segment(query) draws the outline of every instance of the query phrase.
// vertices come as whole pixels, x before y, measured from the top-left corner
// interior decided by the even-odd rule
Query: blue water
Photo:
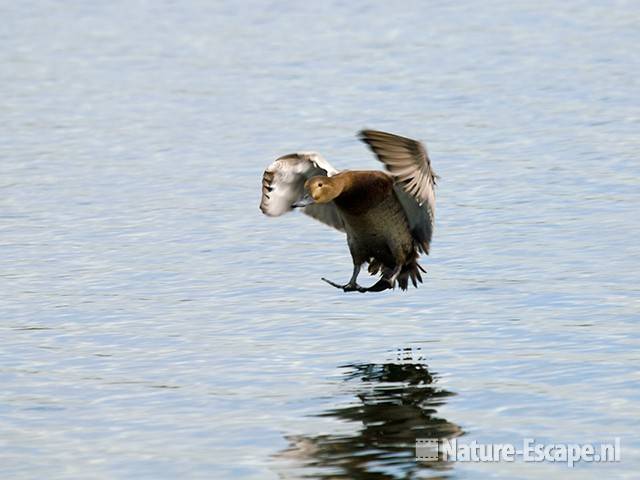
[[[420,2],[392,3],[208,2],[19,2],[0,6],[0,54],[0,313],[0,473],[3,478],[158,478],[337,479],[634,478],[640,468],[640,220],[640,55],[640,11],[636,2]],[[424,285],[407,293],[343,294],[319,280],[347,281],[352,267],[343,235],[296,213],[272,220],[258,211],[261,171],[277,156],[297,150],[318,150],[339,169],[380,167],[354,134],[365,126],[424,140],[440,178],[436,230]],[[622,441],[622,462],[605,464],[513,463],[414,462],[413,441],[422,437],[519,444],[528,436],[546,443]]]

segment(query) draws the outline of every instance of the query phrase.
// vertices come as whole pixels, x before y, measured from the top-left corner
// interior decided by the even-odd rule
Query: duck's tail
[[[410,280],[413,286],[417,288],[418,284],[423,282],[422,277],[420,272],[426,273],[426,270],[417,262],[418,258],[417,251],[414,258],[404,264],[400,273],[397,278],[397,283],[402,290],[407,290]],[[388,280],[392,277],[394,269],[382,265],[373,258],[369,265],[368,270],[370,274],[375,275],[382,269],[382,277]]]
[[[409,281],[410,280],[414,287],[418,288],[417,287],[418,282],[423,283],[422,277],[420,271],[426,273],[426,270],[423,269],[417,261],[417,259],[415,259],[410,262],[406,263],[403,267],[397,279],[398,284],[402,290],[407,290]],[[392,271],[388,274],[391,275]]]

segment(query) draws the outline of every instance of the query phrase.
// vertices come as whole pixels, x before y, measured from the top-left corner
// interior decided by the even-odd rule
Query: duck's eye
[[[318,184],[318,187],[322,187],[323,185],[320,181]]]

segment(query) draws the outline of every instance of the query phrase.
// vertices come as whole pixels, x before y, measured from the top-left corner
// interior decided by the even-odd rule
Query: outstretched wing
[[[265,215],[272,216],[280,216],[292,210],[292,205],[303,198],[305,194],[304,185],[307,179],[317,175],[331,176],[339,172],[318,154],[313,152],[302,152],[285,155],[274,161],[264,172],[262,183],[262,196],[260,208]],[[304,213],[338,230],[344,231],[344,226],[341,216],[332,201],[326,204],[313,204],[301,209]]]
[[[393,177],[396,183],[395,191],[407,217],[412,234],[427,254],[433,231],[435,211],[435,183],[436,176],[431,167],[430,161],[425,147],[418,141],[385,132],[370,130],[363,130],[360,134],[360,138],[369,146]]]

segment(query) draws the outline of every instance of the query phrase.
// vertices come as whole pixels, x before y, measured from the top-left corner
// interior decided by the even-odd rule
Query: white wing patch
[[[305,195],[304,186],[307,179],[317,175],[331,176],[338,173],[322,156],[314,152],[300,152],[283,156],[274,161],[264,172],[262,183],[262,196],[260,208],[265,215],[272,216],[280,216],[292,210],[292,205]],[[315,204],[302,209],[307,214],[328,225],[340,230],[344,230],[344,225],[335,205],[331,202],[327,204]]]

